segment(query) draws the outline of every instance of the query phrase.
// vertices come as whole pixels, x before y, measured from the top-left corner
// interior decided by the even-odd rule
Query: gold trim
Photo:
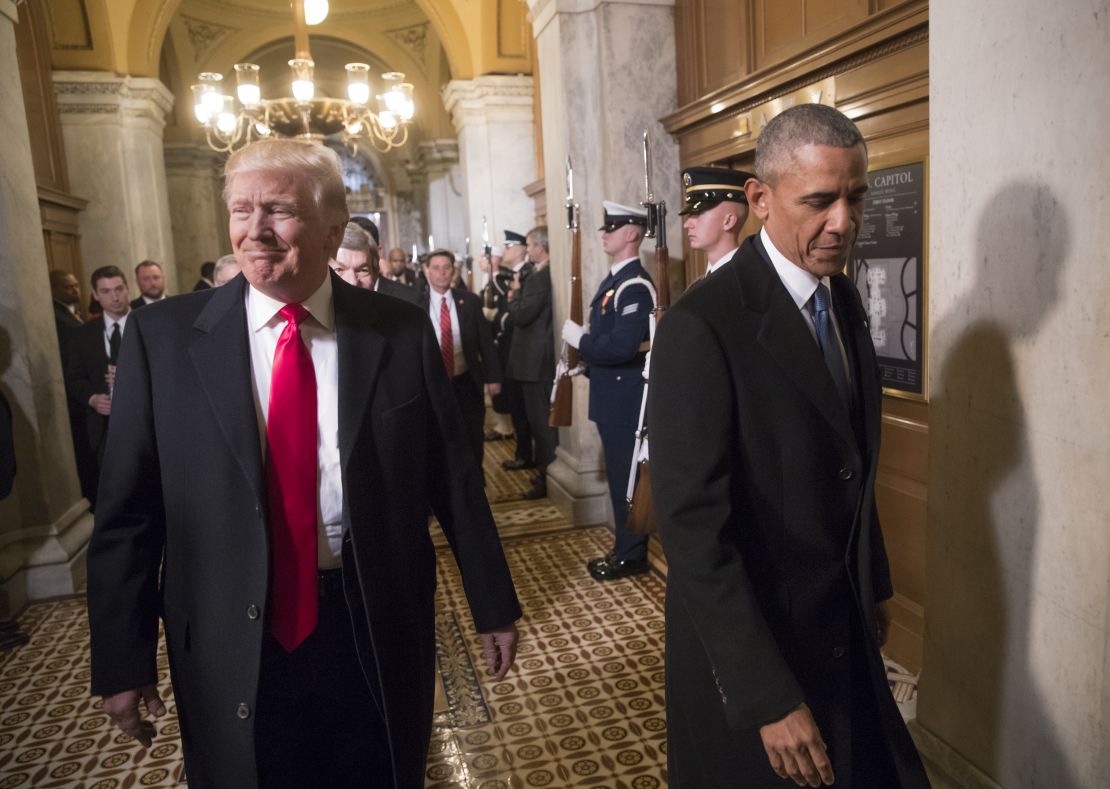
[[[727,191],[742,191],[744,187],[735,185],[713,184],[699,184],[697,185],[692,185],[686,188],[687,194],[696,191],[720,190]]]

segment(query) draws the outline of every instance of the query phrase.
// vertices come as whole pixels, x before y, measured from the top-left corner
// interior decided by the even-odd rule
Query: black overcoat
[[[660,324],[652,353],[649,410],[653,493],[661,539],[667,556],[666,661],[671,787],[794,786],[773,775],[759,736],[759,726],[779,720],[804,701],[809,705],[828,745],[839,785],[860,786],[851,781],[852,665],[874,691],[873,702],[905,786],[928,786],[890,693],[875,636],[875,604],[892,596],[886,555],[875,506],[874,487],[880,436],[881,396],[876,361],[858,294],[844,275],[831,277],[833,297],[855,388],[855,418],[842,403],[804,318],[776,274],[757,236],[751,236],[726,266],[678,300]]]
[[[253,717],[268,598],[268,536],[263,469],[252,385],[242,274],[224,287],[178,296],[131,314],[123,345],[113,407],[129,418],[112,420],[93,537],[88,550],[88,594],[92,647],[92,692],[101,696],[155,682],[158,617],[163,616],[190,787],[256,787]],[[468,451],[430,322],[422,309],[393,298],[351,287],[332,274],[339,366],[338,425],[344,501],[343,581],[369,689],[384,713],[391,743],[393,775],[373,785],[421,786],[433,705],[435,559],[426,518],[435,512],[456,556],[477,630],[482,631],[511,624],[521,613],[475,463]]]

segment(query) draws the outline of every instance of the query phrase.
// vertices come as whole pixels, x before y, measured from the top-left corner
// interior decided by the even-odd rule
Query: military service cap
[[[647,214],[645,209],[638,207],[629,207],[609,201],[603,201],[603,225],[598,229],[610,232],[624,225],[637,225],[647,227]]]
[[[516,232],[506,229],[504,232],[504,247],[510,247],[516,245],[522,245],[526,243],[526,237]]]
[[[748,203],[743,188],[746,181],[755,176],[745,171],[710,166],[688,167],[683,173],[684,197],[685,205],[679,215],[699,214],[725,201]]]

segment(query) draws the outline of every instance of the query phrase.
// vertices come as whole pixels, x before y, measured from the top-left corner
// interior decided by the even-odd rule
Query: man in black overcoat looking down
[[[746,182],[747,203],[763,222],[763,230],[745,240],[730,263],[677,301],[660,324],[652,352],[649,417],[654,503],[669,569],[666,608],[666,668],[670,786],[682,789],[716,787],[838,786],[865,789],[928,786],[927,778],[887,685],[880,649],[888,626],[884,604],[893,593],[874,495],[880,436],[881,394],[876,358],[859,294],[842,271],[858,232],[867,185],[867,150],[858,128],[834,108],[811,104],[790,108],[769,122],[756,143],[755,177]]]

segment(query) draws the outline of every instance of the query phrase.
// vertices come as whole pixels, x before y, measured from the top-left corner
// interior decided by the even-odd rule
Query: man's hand
[[[799,786],[817,787],[823,785],[832,785],[834,781],[833,771],[822,737],[807,705],[803,704],[781,720],[761,727],[760,734],[772,768],[780,778],[790,778]]]
[[[579,348],[582,336],[586,333],[586,329],[581,325],[568,319],[566,319],[563,325],[561,334],[563,341],[575,349]]]
[[[876,604],[874,613],[876,624],[876,634],[878,645],[881,647],[885,645],[888,637],[891,620],[889,609],[885,601]]]
[[[489,394],[492,396],[496,396],[500,394],[502,390],[502,384],[498,383],[489,383],[488,388]]]
[[[155,730],[153,722],[139,716],[139,705],[141,699],[147,711],[156,717],[163,717],[167,711],[154,685],[146,685],[141,688],[124,691],[113,695],[104,697],[103,708],[114,725],[124,733],[134,738],[145,748],[150,748]]]
[[[114,381],[116,374],[116,365],[110,364],[107,367],[107,371],[105,374],[105,380],[110,390],[114,385]]]
[[[514,623],[506,627],[479,634],[481,639],[483,656],[487,669],[487,675],[491,676],[498,680],[503,679],[515,661],[518,632]]]
[[[89,400],[89,406],[99,414],[107,416],[111,414],[111,396],[106,394],[97,394],[91,396]]]

